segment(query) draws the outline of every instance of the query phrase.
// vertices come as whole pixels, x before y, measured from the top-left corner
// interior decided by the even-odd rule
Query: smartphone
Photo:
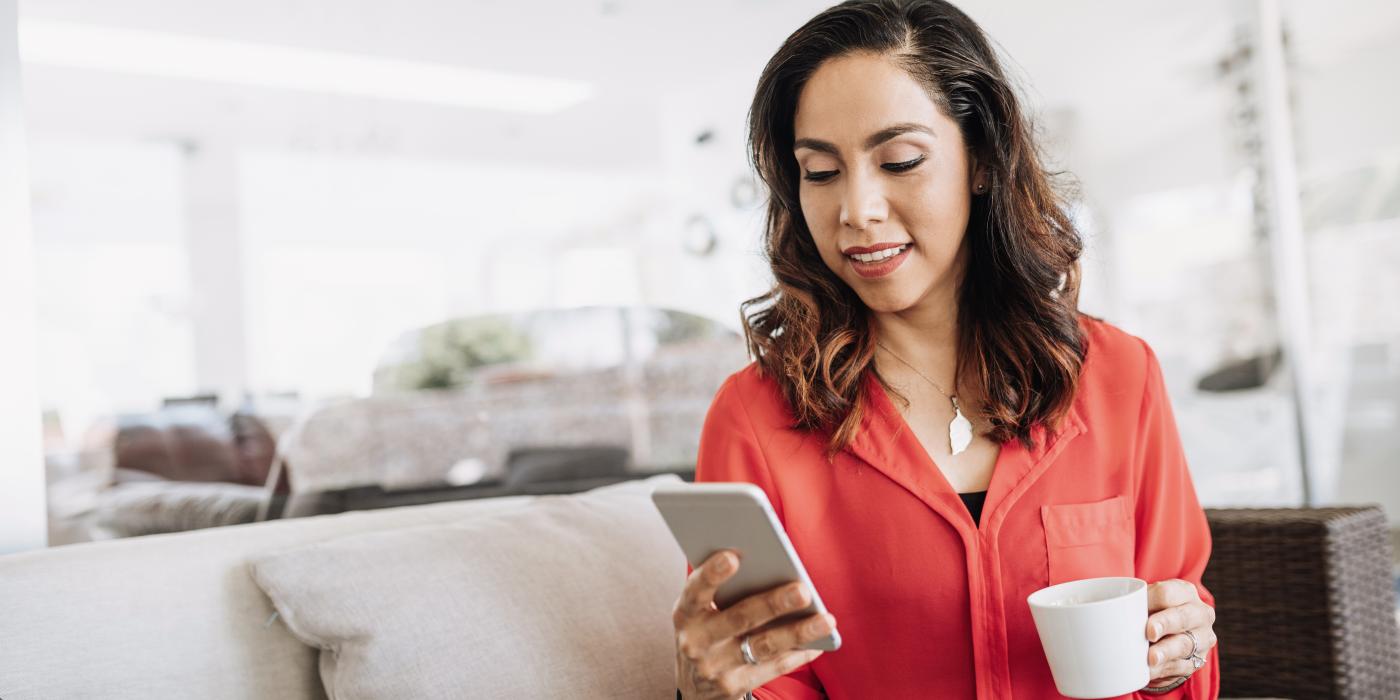
[[[811,603],[805,609],[784,615],[759,629],[765,629],[816,613],[825,613],[826,609],[762,489],[752,484],[739,482],[706,482],[659,485],[652,492],[652,500],[692,567],[697,568],[717,551],[729,549],[739,553],[740,563],[738,572],[719,587],[715,596],[716,605],[722,609],[750,596],[796,581],[803,582],[811,593]],[[805,644],[804,648],[831,651],[839,649],[841,642],[839,632],[833,631],[829,636]]]

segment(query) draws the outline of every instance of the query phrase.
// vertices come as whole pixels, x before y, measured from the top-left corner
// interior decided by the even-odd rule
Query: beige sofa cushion
[[[273,607],[248,575],[247,561],[262,553],[343,535],[459,520],[469,515],[519,507],[530,501],[526,496],[397,508],[72,545],[0,557],[0,698],[7,700],[47,700],[55,698],[246,700],[250,698],[309,699],[324,697],[317,671],[317,652],[291,636],[283,625],[269,622]]]
[[[322,649],[320,674],[332,700],[397,697],[416,698],[666,697],[674,693],[674,647],[669,612],[684,582],[685,561],[648,497],[658,478],[606,487],[579,495],[538,498],[522,507],[473,517],[453,523],[346,537],[267,555],[253,562],[254,579],[269,594],[286,624],[297,637]]]

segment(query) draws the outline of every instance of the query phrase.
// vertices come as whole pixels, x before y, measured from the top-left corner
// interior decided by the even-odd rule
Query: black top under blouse
[[[980,524],[980,517],[987,493],[987,491],[983,491],[958,494],[968,509],[975,523]]]

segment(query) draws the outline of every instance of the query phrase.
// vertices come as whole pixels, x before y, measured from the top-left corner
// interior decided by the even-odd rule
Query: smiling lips
[[[856,273],[865,278],[876,278],[886,276],[896,270],[907,257],[907,253],[912,247],[912,243],[884,243],[869,247],[852,246],[842,251]]]

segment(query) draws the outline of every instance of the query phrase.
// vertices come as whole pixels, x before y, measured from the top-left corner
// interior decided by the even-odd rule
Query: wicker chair
[[[1400,699],[1400,643],[1387,521],[1379,507],[1287,509],[1206,509],[1215,546],[1202,582],[1216,597],[1222,697],[1274,697],[1307,700],[1333,698],[1391,700]]]

